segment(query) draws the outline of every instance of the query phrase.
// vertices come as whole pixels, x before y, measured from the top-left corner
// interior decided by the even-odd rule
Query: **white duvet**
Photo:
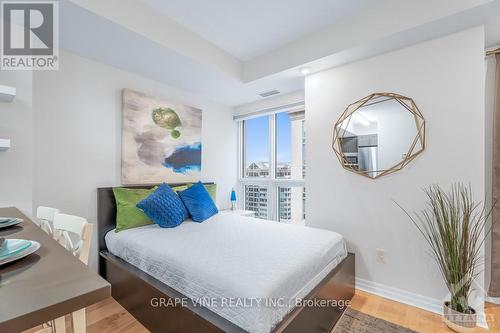
[[[249,332],[269,332],[296,304],[296,300],[304,297],[339,263],[347,256],[346,246],[342,236],[330,231],[280,223],[229,214],[218,214],[202,223],[187,221],[175,228],[163,228],[153,225],[126,230],[118,233],[111,231],[106,235],[106,243],[109,251],[192,299],[201,302],[214,312]]]

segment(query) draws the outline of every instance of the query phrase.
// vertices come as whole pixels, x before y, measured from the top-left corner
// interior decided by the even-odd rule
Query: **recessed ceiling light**
[[[311,73],[311,69],[308,67],[303,67],[299,69],[300,73],[305,76],[306,75],[310,74]]]

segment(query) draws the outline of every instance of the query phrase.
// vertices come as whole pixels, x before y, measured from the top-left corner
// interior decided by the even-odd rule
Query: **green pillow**
[[[191,186],[191,184],[187,184],[189,185],[184,185],[173,187],[172,188],[173,191],[176,192],[182,191],[187,189],[187,188]]]
[[[143,211],[136,207],[136,204],[150,195],[157,187],[150,189],[141,189],[119,188],[113,188],[113,192],[115,197],[117,210],[116,223],[116,227],[115,232],[146,225],[153,224],[153,222],[145,215]]]
[[[214,202],[215,204],[216,200],[217,186],[216,184],[204,184],[204,186],[208,192],[210,196]]]
[[[216,198],[217,186],[216,184],[204,184],[204,186],[207,191],[214,202],[216,202]],[[194,184],[186,184],[188,185],[184,185],[173,187],[172,190],[174,190],[176,192],[185,190],[193,185]]]

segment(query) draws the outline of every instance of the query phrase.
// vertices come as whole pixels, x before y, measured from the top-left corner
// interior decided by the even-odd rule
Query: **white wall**
[[[96,222],[96,191],[97,187],[119,185],[121,181],[121,92],[124,87],[159,97],[171,99],[194,106],[203,110],[202,138],[203,142],[202,163],[202,181],[213,181],[218,184],[217,203],[220,208],[229,207],[229,194],[236,181],[236,127],[232,119],[232,110],[148,79],[65,52],[60,52],[60,71],[39,71],[34,74],[34,93],[33,98],[35,126],[35,158],[33,207],[40,205],[54,206],[65,212],[86,217],[92,222]],[[90,263],[95,264],[96,246],[91,249],[94,255]]]
[[[11,139],[11,143],[12,147],[7,151],[0,151],[0,207],[6,207],[13,206],[17,207],[24,213],[30,215],[33,187],[32,177],[33,145],[32,135],[33,131],[32,96],[32,75],[31,71],[0,71],[0,85],[5,85],[12,86],[17,88],[17,95],[12,103],[6,103],[0,102],[0,138],[4,138]]]
[[[489,205],[492,205],[492,176],[493,142],[493,118],[494,110],[495,88],[496,64],[496,58],[493,56],[489,56],[486,60],[485,109],[486,110],[485,117],[485,154],[486,192],[486,198]],[[485,285],[488,288],[490,284],[491,266],[491,237],[490,235],[485,243],[486,248]],[[500,304],[500,298],[496,298],[495,302]]]
[[[484,32],[482,26],[400,50],[312,75],[307,78],[305,87],[308,165],[306,182],[307,194],[307,223],[312,226],[334,230],[344,235],[348,242],[350,251],[356,252],[356,274],[358,278],[440,301],[446,296],[446,289],[437,266],[428,253],[426,243],[405,215],[396,206],[392,200],[396,200],[411,212],[424,208],[425,200],[422,188],[429,184],[438,183],[445,186],[458,181],[471,184],[476,200],[483,200],[485,193],[485,125],[484,98]],[[373,92],[393,92],[413,97],[427,120],[427,150],[402,171],[374,181],[344,170],[331,150],[332,126],[347,105]],[[376,262],[376,248],[386,249],[386,264]]]

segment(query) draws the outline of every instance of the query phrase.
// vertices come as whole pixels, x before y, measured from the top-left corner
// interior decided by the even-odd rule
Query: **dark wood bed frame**
[[[115,228],[116,214],[116,204],[113,193],[112,187],[98,188],[98,222],[99,274],[112,284],[112,296],[118,302],[151,332],[245,332],[243,329],[201,305],[193,306],[191,302],[173,307],[154,307],[150,304],[152,299],[187,299],[187,297],[150,275],[112,254],[107,249],[105,241],[105,234]],[[273,332],[301,333],[306,332],[330,332],[344,311],[346,307],[326,306],[328,307],[296,307],[274,328]],[[347,257],[338,265],[303,299],[306,300],[334,300],[342,304],[348,303],[354,295],[355,281],[355,254],[349,253]],[[156,185],[142,185],[140,186],[126,186],[126,188],[151,188]],[[171,186],[177,186],[185,184],[171,184]]]

